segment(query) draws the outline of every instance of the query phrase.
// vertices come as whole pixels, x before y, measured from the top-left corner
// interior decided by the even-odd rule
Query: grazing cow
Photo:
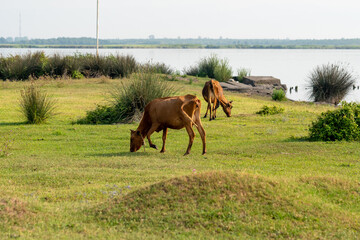
[[[228,101],[223,94],[223,90],[221,86],[218,81],[214,80],[209,80],[211,81],[206,82],[202,91],[202,93],[203,97],[208,104],[206,112],[204,116],[205,119],[207,116],[208,111],[210,108],[210,117],[209,119],[210,121],[216,118],[216,109],[221,105],[227,117],[231,117],[232,101]],[[213,107],[211,107],[211,103],[213,103]],[[213,110],[213,115],[212,113]]]
[[[154,100],[147,104],[142,118],[138,127],[135,131],[131,130],[130,147],[130,152],[135,152],[140,149],[143,144],[144,146],[144,138],[147,137],[150,147],[158,149],[156,145],[152,143],[150,136],[154,131],[158,132],[163,130],[163,134],[162,138],[163,142],[161,153],[165,152],[165,144],[168,128],[173,129],[180,129],[185,127],[189,136],[189,143],[185,155],[189,154],[195,135],[193,128],[192,127],[194,124],[197,128],[201,137],[203,145],[203,154],[206,154],[205,131],[201,123],[200,115],[201,103],[197,97],[193,95],[187,95],[183,96],[160,98]]]

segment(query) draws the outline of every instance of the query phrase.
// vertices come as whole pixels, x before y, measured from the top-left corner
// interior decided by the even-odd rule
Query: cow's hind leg
[[[166,128],[164,128],[163,131],[163,137],[162,135],[163,144],[162,148],[160,152],[163,153],[165,152],[165,143],[167,135],[167,133],[168,129]]]
[[[206,134],[201,122],[200,115],[200,108],[196,110],[194,114],[194,121],[196,124],[196,126],[201,137],[203,145],[203,153],[201,154],[205,154],[206,152]]]
[[[147,138],[150,146],[151,147],[155,149],[158,149],[156,145],[152,143],[151,139],[150,138],[151,134],[160,126],[158,125],[152,125],[150,129],[147,134]]]
[[[206,118],[209,110],[211,107],[212,106],[208,103],[206,112],[204,116],[204,118]],[[211,113],[210,114],[211,116]]]
[[[186,124],[186,126],[185,126],[189,136],[189,142],[188,147],[184,155],[184,156],[189,154],[194,140],[195,134],[195,133],[192,128],[191,125],[192,124]]]

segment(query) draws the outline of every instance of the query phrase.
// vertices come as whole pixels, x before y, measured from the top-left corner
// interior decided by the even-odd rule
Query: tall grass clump
[[[23,55],[18,55],[6,57],[0,56],[0,79],[5,80],[28,80],[30,77],[35,79],[43,76],[58,77],[69,77],[77,79],[81,78],[84,76],[88,78],[104,76],[108,76],[112,78],[120,78],[127,77],[138,70],[138,64],[133,56],[129,55],[124,56],[120,55],[98,56],[91,54],[84,54],[86,55],[77,54],[73,56],[62,56],[59,54],[55,54],[51,56],[47,56],[42,52],[36,52]],[[159,63],[156,68],[166,69],[165,65],[163,66]]]
[[[185,74],[193,76],[204,77],[215,78],[215,70],[218,65],[219,65],[220,61],[220,60],[217,55],[213,54],[213,55],[201,59],[197,64],[198,65],[193,66],[188,69],[185,69]]]
[[[90,78],[98,77],[106,75],[106,66],[107,68],[106,59],[103,57],[97,57],[96,55],[90,54],[85,54],[87,55],[82,55],[76,56],[77,60],[80,62],[81,68],[81,72],[85,77]]]
[[[141,68],[144,69],[146,70],[144,71],[150,71],[155,73],[164,74],[173,74],[174,72],[174,70],[169,66],[164,63],[157,62],[155,63],[151,62],[147,62],[147,63],[141,65]]]
[[[309,95],[316,102],[325,102],[330,103],[336,105],[344,98],[354,84],[355,83],[355,79],[351,72],[342,64],[327,64],[325,65],[317,66],[310,74],[308,83],[310,91]]]
[[[320,141],[338,141],[345,140],[349,141],[356,140],[360,140],[360,104],[352,103],[347,103],[343,102],[341,108],[331,111],[330,110],[326,112],[321,114],[316,121],[312,122],[311,126],[309,129],[310,135],[310,139]]]
[[[0,64],[0,78],[4,80],[8,79],[11,80],[25,80],[31,77],[37,78],[45,74],[45,68],[47,63],[47,59],[44,52],[38,52],[32,53],[30,52],[24,55],[12,55],[6,58],[1,57]]]
[[[214,76],[216,80],[223,82],[227,81],[232,78],[232,70],[230,66],[229,65],[229,61],[226,59],[221,59],[218,64],[215,68],[214,72]]]
[[[275,89],[274,91],[273,89],[272,98],[273,100],[278,101],[285,101],[286,99],[286,95],[284,90],[282,89]]]
[[[48,119],[52,117],[55,113],[54,112],[56,105],[56,101],[50,98],[47,93],[43,92],[37,87],[33,83],[29,86],[24,88],[21,92],[21,98],[19,103],[21,112],[25,118],[27,123],[32,124],[37,124],[44,123]]]
[[[120,78],[129,77],[132,73],[136,72],[138,68],[138,64],[133,56],[129,55],[124,55],[126,56],[120,55],[110,55],[106,57],[105,58],[105,68],[103,72],[103,75],[109,76],[111,78]]]
[[[162,79],[159,75],[148,70],[144,70],[132,75],[129,83],[125,84],[122,83],[119,87],[115,88],[112,93],[112,98],[110,106],[98,106],[94,111],[89,111],[84,119],[80,119],[77,123],[90,124],[106,124],[135,121],[140,119],[146,105],[153,99],[175,95],[176,91],[172,85]]]
[[[251,69],[241,68],[237,70],[237,75],[238,79],[236,79],[240,82],[242,82],[244,77],[249,76],[250,76],[251,72]]]

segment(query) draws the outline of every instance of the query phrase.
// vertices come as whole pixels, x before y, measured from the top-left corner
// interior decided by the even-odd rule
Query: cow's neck
[[[222,107],[226,107],[226,106],[228,103],[227,99],[224,97],[218,99]]]
[[[143,137],[144,139],[147,134],[149,130],[149,126],[147,126],[146,121],[145,123],[144,118],[142,118],[138,127],[136,131],[140,131],[142,137]]]

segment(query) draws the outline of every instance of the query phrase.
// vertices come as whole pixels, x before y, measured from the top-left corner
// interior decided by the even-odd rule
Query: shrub
[[[251,72],[251,70],[249,69],[243,68],[241,68],[237,70],[238,77],[238,81],[241,82],[242,82],[244,77],[249,76],[250,76]]]
[[[128,84],[122,84],[112,92],[112,101],[110,106],[99,106],[93,111],[87,112],[85,119],[78,120],[78,123],[106,124],[124,122],[131,122],[139,119],[147,104],[154,99],[173,95],[176,92],[173,87],[161,79],[159,75],[149,71],[143,71],[133,75],[133,77]]]
[[[48,119],[54,115],[55,106],[56,102],[48,97],[48,95],[40,90],[35,85],[31,84],[30,86],[24,88],[21,92],[20,106],[20,110],[26,119],[27,123],[34,124],[39,124],[44,122]]]
[[[310,97],[314,99],[315,102],[325,102],[330,103],[336,105],[341,101],[348,92],[355,82],[355,80],[351,72],[348,71],[344,65],[340,64],[325,64],[327,65],[317,66],[310,74],[308,83],[310,91]]]
[[[118,122],[119,120],[118,116],[116,115],[116,111],[113,106],[108,106],[98,105],[95,110],[91,111],[87,111],[86,117],[77,121],[78,124],[109,124]]]
[[[276,106],[270,107],[266,105],[264,105],[261,109],[260,111],[256,112],[256,114],[263,115],[271,115],[278,114],[284,112],[284,108],[278,107]]]
[[[224,59],[220,60],[219,64],[215,67],[214,74],[215,79],[222,82],[228,81],[231,77],[232,79],[232,70],[227,59]]]
[[[315,140],[328,141],[345,140],[349,141],[354,140],[360,140],[360,104],[350,103],[343,103],[341,108],[331,111],[330,110],[320,115],[317,120],[312,123],[309,129],[310,135],[310,139]]]
[[[278,90],[274,90],[272,94],[272,99],[276,101],[282,101],[286,100],[286,95],[284,91],[285,90],[280,89]]]
[[[84,77],[83,74],[80,74],[82,73],[77,70],[74,70],[71,75],[71,78],[76,79],[82,79]]]

